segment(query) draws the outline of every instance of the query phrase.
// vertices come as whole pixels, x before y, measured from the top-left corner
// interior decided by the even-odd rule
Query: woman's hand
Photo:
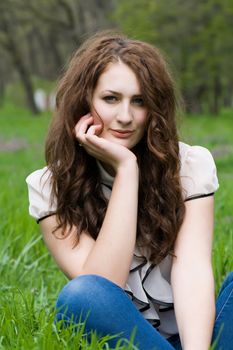
[[[99,136],[102,130],[102,124],[94,124],[94,119],[90,112],[79,120],[75,127],[75,135],[79,142],[85,149],[87,153],[99,160],[110,165],[117,172],[118,169],[125,164],[133,160],[135,163],[136,157],[130,150],[123,146],[105,139]]]

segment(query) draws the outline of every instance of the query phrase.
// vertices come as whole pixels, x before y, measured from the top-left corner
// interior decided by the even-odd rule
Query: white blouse
[[[136,246],[134,253],[125,291],[142,314],[152,325],[158,329],[163,336],[168,337],[178,333],[173,304],[173,298],[170,280],[172,258],[169,254],[159,265],[155,266],[143,256],[141,256]],[[205,148],[198,146],[190,146],[184,143],[179,142],[181,166],[180,174],[184,200],[189,200],[206,196],[213,194],[219,187],[214,160],[210,152]],[[50,180],[51,174],[45,166],[44,168],[36,171],[29,175],[26,180],[28,185],[29,197],[29,212],[36,220],[40,220],[52,214],[56,213],[56,199],[51,203],[51,185]],[[103,191],[106,197],[109,199],[114,178],[106,172],[98,161],[98,164],[102,178]]]

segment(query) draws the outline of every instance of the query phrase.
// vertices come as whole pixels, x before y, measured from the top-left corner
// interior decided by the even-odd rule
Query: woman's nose
[[[128,124],[132,122],[133,118],[133,112],[131,107],[130,104],[126,103],[125,103],[120,106],[120,107],[117,114],[117,121],[124,124]]]

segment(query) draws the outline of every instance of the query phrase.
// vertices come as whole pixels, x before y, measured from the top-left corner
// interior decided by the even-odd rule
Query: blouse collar
[[[107,186],[108,187],[112,188],[113,183],[114,181],[114,177],[112,176],[107,172],[99,161],[97,161],[97,165],[99,169],[101,177],[101,183]]]

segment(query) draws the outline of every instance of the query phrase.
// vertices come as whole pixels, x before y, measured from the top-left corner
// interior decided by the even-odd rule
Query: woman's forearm
[[[138,187],[139,179],[138,168],[136,160],[131,160],[118,169],[114,182],[111,195],[105,217],[97,239],[82,269],[82,274],[91,273],[98,274],[111,280],[122,287],[124,287],[127,279],[135,245],[137,225],[138,195]]]
[[[173,287],[175,310],[182,347],[185,350],[208,350],[211,342],[215,313],[214,282],[211,265],[209,263],[205,264],[198,264],[198,261],[195,266],[191,268],[187,265],[179,266],[179,263],[174,263],[172,271],[172,280],[174,280]]]

